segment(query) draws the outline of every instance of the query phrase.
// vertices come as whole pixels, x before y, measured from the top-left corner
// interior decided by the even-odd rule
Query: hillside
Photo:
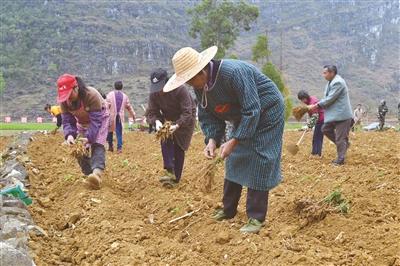
[[[176,50],[187,45],[198,47],[198,40],[191,39],[187,33],[190,21],[185,12],[186,8],[191,6],[198,1],[136,1],[130,2],[96,1],[4,1],[0,7],[0,69],[6,81],[6,88],[1,100],[0,118],[8,114],[16,118],[23,114],[31,118],[43,114],[42,107],[46,102],[53,102],[55,98],[55,81],[60,74],[67,72],[82,76],[89,84],[106,91],[110,90],[115,80],[123,80],[126,86],[125,91],[129,94],[136,106],[147,101],[149,71],[158,66],[171,68],[170,59]],[[260,6],[260,18],[251,31],[242,35],[228,55],[233,53],[246,60],[251,59],[251,48],[257,35],[268,30],[273,54],[272,59],[279,66],[282,53],[283,71],[294,96],[299,89],[308,89],[320,97],[325,83],[320,74],[322,64],[334,62],[348,82],[351,89],[352,103],[365,102],[371,107],[382,98],[386,98],[392,111],[399,98],[400,75],[399,70],[399,32],[400,14],[398,1],[315,1],[277,2],[251,1]]]

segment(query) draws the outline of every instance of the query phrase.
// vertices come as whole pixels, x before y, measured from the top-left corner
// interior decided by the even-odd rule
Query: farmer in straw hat
[[[156,131],[160,130],[164,121],[171,121],[175,124],[170,127],[173,134],[172,138],[161,142],[161,149],[163,158],[165,173],[159,180],[164,187],[171,188],[177,185],[181,178],[184,164],[185,152],[189,148],[193,133],[196,120],[196,107],[193,99],[185,87],[181,86],[170,92],[164,93],[162,90],[168,79],[166,70],[160,68],[153,71],[150,78],[151,83],[150,88],[150,93],[147,112],[147,119],[150,124],[156,124]]]
[[[246,208],[249,220],[247,224],[240,229],[241,232],[250,233],[257,233],[261,228],[266,216],[269,190],[278,185],[281,180],[280,164],[284,123],[284,107],[283,98],[276,85],[255,67],[243,61],[226,59],[222,60],[212,60],[217,52],[217,47],[213,46],[200,53],[189,47],[181,48],[172,59],[173,65],[176,73],[170,78],[163,90],[169,92],[186,83],[193,87],[199,104],[199,120],[205,136],[205,156],[211,159],[216,156],[216,148],[220,146],[220,156],[226,160],[223,199],[223,209],[218,209],[212,218],[219,221],[233,218],[237,212],[237,208],[243,186],[248,188]],[[228,141],[221,145],[221,141],[224,136],[226,126],[225,121],[229,121],[234,125]]]
[[[108,131],[109,119],[109,113],[106,102],[98,91],[94,88],[86,86],[81,78],[68,74],[64,74],[57,79],[58,93],[57,101],[61,104],[63,130],[66,142],[69,145],[74,144],[78,135],[82,136],[82,140],[86,146],[91,148],[91,157],[84,157],[78,161],[82,170],[85,175],[89,175],[86,181],[90,188],[95,189],[100,188],[102,174],[105,167],[105,144]]]

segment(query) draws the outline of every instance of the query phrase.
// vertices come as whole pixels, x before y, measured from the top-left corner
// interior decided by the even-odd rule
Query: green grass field
[[[51,130],[55,128],[55,123],[9,123],[0,123],[0,130],[12,130],[16,131],[35,130]]]
[[[303,125],[304,127],[305,123],[296,122],[292,122],[290,123],[286,123],[285,126],[285,130],[295,130],[300,129]]]
[[[55,127],[55,123],[41,123],[43,124],[37,123],[0,123],[0,131],[8,131],[8,132],[9,133],[14,132],[16,133],[20,131],[32,131],[49,130],[53,130]],[[301,126],[304,124],[300,123],[286,123],[285,128],[285,130],[293,130],[301,128]],[[124,129],[128,129],[128,125],[126,124]],[[134,125],[134,129],[138,127],[138,125]],[[5,135],[3,134],[0,133],[0,135]],[[2,133],[8,133],[4,132]]]

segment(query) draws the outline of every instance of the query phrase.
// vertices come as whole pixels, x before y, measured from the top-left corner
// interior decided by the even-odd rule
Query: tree
[[[285,108],[285,120],[287,120],[291,114],[292,106],[292,102],[290,98],[290,91],[288,87],[285,84],[280,71],[275,67],[275,65],[270,62],[267,62],[262,69],[262,72],[267,76],[275,83],[282,94],[284,98]]]
[[[259,61],[264,64],[268,62],[269,62],[269,57],[271,53],[271,51],[269,49],[268,36],[264,35],[260,35],[257,37],[257,41],[256,43],[252,48],[252,60],[256,62],[260,62]]]
[[[237,3],[225,1],[207,0],[202,0],[198,5],[193,8],[188,10],[188,14],[192,16],[191,27],[189,31],[190,36],[195,39],[200,36],[201,46],[204,49],[214,45],[218,46],[219,49],[216,57],[221,58],[225,56],[225,51],[232,47],[241,30],[249,31],[251,29],[250,24],[256,21],[259,14],[258,6],[248,4],[242,0]]]
[[[232,54],[227,58],[231,59],[235,59],[238,60],[239,58],[236,54]]]

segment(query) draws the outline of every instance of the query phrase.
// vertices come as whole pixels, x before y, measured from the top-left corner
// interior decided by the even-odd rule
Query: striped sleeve
[[[225,121],[219,119],[212,114],[208,112],[205,108],[199,107],[198,108],[198,115],[200,123],[201,128],[205,137],[205,144],[207,145],[210,139],[214,139],[216,142],[218,147],[220,145],[223,137],[225,133],[226,124]]]
[[[251,138],[255,134],[258,124],[260,117],[261,105],[253,70],[249,68],[240,68],[235,71],[234,76],[232,80],[232,86],[236,93],[238,97],[241,108],[241,119],[239,125],[233,130],[232,134],[232,138],[239,140],[245,140]]]

